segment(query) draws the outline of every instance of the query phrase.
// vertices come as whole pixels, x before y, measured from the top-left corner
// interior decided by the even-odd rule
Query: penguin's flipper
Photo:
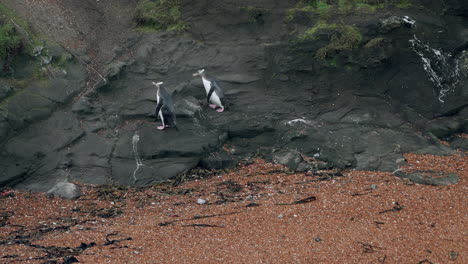
[[[224,93],[220,86],[219,86],[217,81],[216,80],[212,80],[211,85],[212,83],[212,90],[214,86],[214,88],[216,93],[221,100],[224,96]]]
[[[211,97],[215,90],[215,87],[212,82],[210,90],[207,96],[207,103],[210,104],[210,101]]]
[[[158,117],[159,116],[159,112],[160,112],[163,105],[163,103],[161,102],[159,102],[156,107],[155,113],[156,117],[156,121]]]

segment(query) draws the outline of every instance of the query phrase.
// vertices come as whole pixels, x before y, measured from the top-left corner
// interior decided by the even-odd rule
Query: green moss
[[[13,29],[14,33],[14,36],[10,35],[10,37],[13,37],[12,41],[21,41],[24,47],[29,54],[33,54],[32,53],[34,46],[40,45],[43,42],[39,36],[31,29],[29,25],[26,21],[15,14],[12,10],[8,8],[4,5],[0,3],[0,21],[2,21],[2,28],[6,26],[7,31]]]
[[[260,24],[264,23],[263,19],[263,15],[268,11],[266,9],[252,6],[244,6],[240,8],[240,9],[248,14],[249,18],[249,22],[253,23],[257,23]]]
[[[362,35],[357,27],[353,26],[346,25],[340,24],[327,24],[326,22],[320,21],[313,27],[309,29],[303,34],[299,36],[299,41],[316,40],[318,33],[326,33],[330,35],[330,40],[327,45],[319,49],[316,53],[316,57],[323,60],[324,59],[331,56],[335,52],[344,51],[348,51],[358,47],[362,39]]]
[[[296,9],[292,8],[286,11],[285,22],[291,22],[294,18],[296,15]]]
[[[322,17],[329,17],[334,14],[347,14],[351,13],[356,15],[368,13],[375,13],[377,10],[390,7],[407,8],[411,6],[411,0],[340,0],[336,1],[318,0],[300,0],[294,8],[287,10],[286,17],[286,22],[292,21],[296,16],[298,12],[308,12],[320,15]]]
[[[410,0],[399,0],[395,5],[396,7],[404,9],[408,8],[412,6],[412,4]]]
[[[356,9],[358,10],[362,10],[364,12],[372,13],[376,12],[376,10],[384,7],[384,5],[382,4],[377,5],[373,5],[365,3],[357,3],[356,5]]]
[[[287,10],[286,13],[286,22],[289,22],[293,20],[296,16],[298,12],[316,13],[322,15],[326,15],[330,11],[332,6],[328,4],[326,0],[315,0],[311,1],[305,0],[300,0],[295,6],[295,7]]]
[[[330,11],[331,7],[327,2],[326,0],[317,0],[316,2],[315,11],[320,14],[326,14]]]
[[[134,18],[138,25],[138,29],[142,31],[183,31],[185,28],[185,23],[182,19],[180,8],[180,0],[164,0],[154,1],[144,0],[140,0],[136,9],[135,13]]]
[[[339,0],[338,3],[338,8],[341,13],[355,12],[362,13],[374,13],[378,9],[384,8],[390,1],[370,0]]]
[[[327,24],[327,23],[323,21],[319,21],[314,27],[310,28],[301,35],[299,36],[299,40],[302,41],[311,40],[315,40],[317,36],[316,37],[316,33],[322,30],[332,30],[336,28],[337,26],[337,24]]]
[[[468,53],[464,52],[461,59],[461,63],[460,67],[462,71],[462,73],[466,76],[468,76]]]
[[[385,42],[385,39],[381,37],[377,37],[377,38],[372,39],[365,44],[364,47],[365,48],[370,48],[380,45],[384,40]]]
[[[25,88],[28,84],[29,83],[25,80],[21,79],[22,80],[11,79],[7,79],[8,84],[16,89],[21,89]]]
[[[331,68],[332,67],[336,68],[338,65],[337,59],[335,58],[331,58],[333,59],[328,60],[328,64]]]
[[[272,80],[276,79],[277,75],[277,73],[275,72],[273,72],[270,77],[270,80]]]
[[[11,22],[4,22],[4,24],[0,26],[0,59],[4,59],[6,58],[8,54],[16,53],[18,51],[17,50],[21,49],[22,43],[21,39],[19,35]]]

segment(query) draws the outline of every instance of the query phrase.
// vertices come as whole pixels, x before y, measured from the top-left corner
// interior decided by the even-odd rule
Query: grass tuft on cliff
[[[0,60],[4,59],[8,56],[13,54],[20,50],[22,46],[21,36],[19,35],[11,22],[8,22],[4,19],[0,18]]]
[[[287,11],[286,17],[286,21],[292,21],[298,12],[302,12],[316,14],[322,17],[329,17],[334,14],[347,14],[352,13],[356,14],[375,13],[377,10],[390,7],[394,7],[404,9],[412,6],[411,0],[340,0],[336,1],[318,0],[299,0],[295,6]]]
[[[326,22],[320,21],[313,27],[309,29],[301,35],[299,37],[299,41],[303,41],[316,40],[320,34],[324,33],[330,36],[330,40],[327,45],[324,46],[317,50],[316,57],[322,60],[332,56],[335,53],[342,51],[349,51],[359,46],[362,40],[362,35],[358,28],[354,26],[339,24],[327,24]]]
[[[137,7],[135,12],[134,19],[137,23],[140,30],[145,31],[153,31],[151,30],[160,31],[181,31],[185,28],[185,24],[182,18],[180,8],[180,0],[140,0]]]
[[[21,43],[23,48],[25,48],[28,53],[32,55],[34,47],[38,45],[42,45],[43,42],[37,34],[35,34],[26,21],[20,17],[16,15],[14,11],[8,8],[4,5],[0,3],[0,27],[2,28],[1,37],[5,37],[5,44],[10,44],[14,46],[19,43]],[[2,52],[4,47],[2,46]]]

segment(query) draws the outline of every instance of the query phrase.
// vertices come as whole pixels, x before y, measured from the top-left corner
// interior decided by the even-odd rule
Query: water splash
[[[438,91],[438,99],[441,103],[445,103],[443,99],[449,91],[454,91],[457,86],[461,81],[463,75],[460,66],[461,57],[455,58],[451,53],[438,50],[430,47],[428,44],[424,43],[415,36],[409,41],[412,49],[416,54],[418,54],[422,61],[424,70],[426,71],[430,79],[435,85]]]
[[[292,125],[298,123],[310,124],[311,122],[302,118],[298,118],[300,119],[295,119],[285,122],[289,125]]]
[[[140,139],[140,138],[136,131],[132,138],[132,141],[133,151],[136,163],[136,168],[133,173],[133,179],[134,179],[133,183],[136,183],[137,180],[136,175],[137,172],[141,166],[144,166],[141,159],[139,155],[137,146]]]

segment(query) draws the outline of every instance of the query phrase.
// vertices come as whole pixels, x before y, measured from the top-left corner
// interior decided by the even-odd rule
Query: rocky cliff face
[[[0,184],[41,191],[49,190],[57,181],[75,181],[98,184],[115,183],[129,185],[150,184],[172,178],[197,166],[220,169],[232,166],[245,157],[260,156],[286,163],[294,169],[303,170],[320,167],[352,168],[374,170],[395,170],[403,161],[402,152],[449,154],[456,150],[440,143],[439,138],[456,139],[458,148],[467,145],[454,134],[468,132],[468,56],[465,51],[468,47],[468,31],[467,4],[463,1],[282,1],[277,0],[247,1],[184,1],[179,1],[184,27],[184,32],[152,32],[132,35],[124,44],[114,49],[114,54],[128,54],[132,56],[112,56],[102,73],[107,80],[87,90],[82,73],[88,64],[77,65],[66,78],[51,78],[45,88],[38,88],[42,83],[30,83],[25,89],[38,96],[36,101],[16,93],[1,101],[3,135],[0,157]],[[176,106],[179,130],[157,131],[154,124],[155,90],[151,81],[163,81],[172,93]],[[190,75],[201,67],[219,80],[228,100],[226,113],[218,113],[208,108],[201,81]],[[62,94],[77,95],[81,88],[82,93],[73,99],[64,95],[58,99],[50,99]],[[128,8],[133,1],[120,1]],[[42,104],[47,98],[54,106]]]

